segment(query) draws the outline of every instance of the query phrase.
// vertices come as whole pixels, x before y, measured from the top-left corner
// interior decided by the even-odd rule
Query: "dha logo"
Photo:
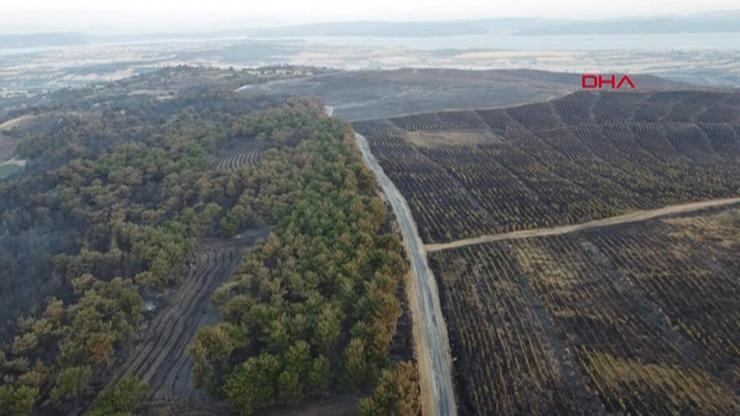
[[[612,90],[618,90],[624,88],[626,83],[631,89],[637,89],[636,85],[629,75],[623,75],[617,83],[617,76],[615,75],[605,76],[597,74],[584,74],[582,77],[582,85],[583,89],[604,89],[605,84],[606,85],[610,86]]]

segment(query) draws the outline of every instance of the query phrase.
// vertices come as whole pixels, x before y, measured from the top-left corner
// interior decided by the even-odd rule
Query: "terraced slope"
[[[507,415],[736,414],[740,408],[740,390],[738,275],[740,171],[740,92],[675,91],[630,93],[577,93],[551,101],[510,108],[433,113],[354,123],[355,130],[367,138],[373,154],[407,202],[425,245],[437,284],[453,358],[453,376],[459,413],[469,415]],[[709,209],[689,216],[687,207]]]
[[[682,414],[713,415],[736,414],[740,404],[739,322],[740,268],[736,255],[740,245],[740,213],[737,209],[623,225],[563,235],[500,241],[439,251],[430,254],[430,262],[438,279],[455,362],[455,376],[461,413],[475,415],[493,414],[584,415],[617,414]]]
[[[244,166],[256,166],[259,162],[262,153],[258,150],[250,150],[252,151],[234,153],[223,157],[216,162],[216,170],[234,171]]]
[[[212,168],[221,171],[233,172],[243,167],[256,166],[258,165],[267,147],[265,141],[258,138],[239,136],[234,138],[229,139],[223,143],[218,151],[212,155],[213,160]]]
[[[367,138],[382,167],[408,201],[425,243],[439,243],[485,235],[579,223],[615,216],[631,211],[653,209],[682,203],[740,196],[740,92],[679,91],[675,92],[612,93],[581,92],[547,102],[500,109],[433,113],[354,123],[355,129]]]

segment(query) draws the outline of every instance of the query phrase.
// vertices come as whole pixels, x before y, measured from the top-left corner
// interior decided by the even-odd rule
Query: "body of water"
[[[495,34],[435,37],[326,37],[292,38],[292,40],[305,40],[314,43],[337,45],[399,47],[421,50],[448,49],[499,49],[522,50],[687,50],[724,49],[740,50],[740,33],[694,33],[688,34],[591,35],[566,35],[532,36]]]
[[[654,50],[740,50],[740,33],[692,33],[690,34],[588,35],[535,35],[531,36],[495,34],[429,37],[357,37],[345,36],[323,37],[246,37],[232,36],[220,38],[207,37],[202,39],[196,37],[165,39],[143,39],[132,41],[93,43],[87,45],[147,45],[181,43],[254,41],[273,42],[303,42],[340,46],[398,47],[417,50],[454,49],[496,49],[534,51],[557,51],[618,50],[629,51]],[[64,49],[60,46],[43,46],[28,48],[0,48],[0,56],[33,53]]]

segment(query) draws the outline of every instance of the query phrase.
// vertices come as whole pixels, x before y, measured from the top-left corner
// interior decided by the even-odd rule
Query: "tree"
[[[87,350],[90,355],[90,357],[95,364],[110,364],[111,356],[114,350],[114,345],[116,341],[116,337],[115,334],[107,332],[97,332],[90,336],[87,341]]]
[[[213,394],[218,393],[222,375],[225,371],[230,357],[234,349],[246,346],[248,342],[246,332],[239,326],[227,323],[201,327],[198,331],[194,341],[189,345],[188,354],[195,360],[193,372],[196,385],[203,387]]]
[[[63,301],[55,298],[51,298],[48,302],[44,312],[44,317],[50,321],[54,324],[58,326],[62,323],[62,320],[64,316],[64,310]]]
[[[278,402],[287,404],[294,405],[300,402],[303,397],[303,386],[300,380],[299,374],[289,370],[285,370],[280,375],[278,379]]]
[[[327,395],[329,391],[330,380],[331,376],[331,366],[328,358],[322,355],[320,355],[314,359],[308,372],[307,379],[307,383],[308,393],[312,395]]]
[[[246,416],[251,414],[258,409],[275,403],[277,396],[277,381],[280,374],[280,362],[276,356],[268,353],[263,353],[256,357],[250,357],[227,378],[224,389],[227,399],[239,413]]]
[[[39,391],[38,387],[32,387],[23,385],[16,387],[9,384],[0,385],[0,416],[19,416],[32,414],[34,405],[39,396]]]
[[[341,313],[339,309],[333,305],[328,304],[323,307],[317,320],[316,327],[312,340],[313,345],[322,352],[328,354],[334,347],[338,341],[341,335],[342,323]]]
[[[288,326],[286,322],[287,317],[283,315],[277,319],[273,320],[265,330],[266,334],[263,338],[267,348],[267,350],[273,353],[279,353],[285,350],[291,344],[291,337],[288,330]]]
[[[83,396],[87,389],[92,375],[92,370],[90,366],[77,366],[63,369],[57,376],[55,385],[50,392],[50,397],[57,405],[61,405],[65,401],[78,399]]]
[[[345,350],[344,374],[345,378],[344,386],[357,390],[361,389],[368,383],[370,376],[370,369],[368,365],[364,341],[359,338],[352,338]]]
[[[285,366],[286,370],[296,374],[302,379],[306,377],[311,363],[311,353],[309,344],[302,340],[298,340],[288,348],[284,355]]]
[[[103,390],[91,410],[85,416],[122,416],[133,415],[142,402],[147,396],[149,388],[148,384],[133,376],[127,376],[122,379],[114,386]]]
[[[14,354],[25,354],[33,350],[38,347],[39,341],[36,335],[32,332],[28,332],[16,337],[13,342],[12,349]]]
[[[404,362],[393,365],[390,369],[384,369],[371,396],[359,401],[357,411],[358,416],[419,416],[421,408],[419,398],[418,371],[412,362]]]

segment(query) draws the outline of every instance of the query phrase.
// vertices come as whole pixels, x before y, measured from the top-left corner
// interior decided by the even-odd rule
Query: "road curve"
[[[596,228],[647,220],[669,215],[688,213],[714,207],[736,204],[740,203],[740,197],[735,197],[674,205],[652,210],[636,211],[621,215],[598,220],[591,221],[584,223],[546,228],[542,228],[487,235],[444,243],[425,245],[425,251],[431,252],[496,241],[558,235]]]
[[[388,178],[370,150],[367,140],[355,132],[355,137],[365,163],[375,174],[382,189],[391,205],[400,227],[404,243],[410,256],[412,279],[410,283],[410,307],[414,324],[414,334],[422,394],[423,414],[430,416],[456,416],[457,412],[452,377],[452,369],[447,330],[441,309],[436,281],[427,261],[426,252],[407,203],[393,182]]]

